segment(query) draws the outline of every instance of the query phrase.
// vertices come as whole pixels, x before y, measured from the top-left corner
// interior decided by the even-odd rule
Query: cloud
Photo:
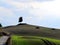
[[[18,1],[18,0],[1,0],[1,2],[7,3],[7,4],[11,5],[17,8],[16,9],[20,9],[21,10],[22,9],[30,8],[33,7],[34,8],[34,7],[39,7],[39,6],[41,2],[38,1],[49,1],[49,0],[20,0]],[[50,1],[51,1],[51,0]]]
[[[60,11],[59,7],[60,9],[59,3],[60,5],[59,0],[48,2],[37,2],[35,2],[39,0],[34,0],[36,1],[32,0],[28,0],[33,2],[18,2],[11,0],[4,0],[6,1],[2,0],[2,2],[4,2],[8,4],[13,6],[15,9],[15,10],[20,11],[18,10],[23,10],[23,11],[28,9],[29,13],[32,13],[30,14],[34,13],[33,14],[39,16],[40,14],[40,16],[43,15],[47,15],[51,14],[53,16],[59,14],[60,14],[59,11]],[[29,1],[27,0],[26,0],[24,1]],[[45,1],[48,1],[46,0],[45,0]],[[22,0],[23,1],[25,0]],[[44,1],[44,0],[42,0],[43,1]],[[36,13],[37,14],[35,14],[35,13]],[[20,1],[21,1],[21,0],[20,0]],[[41,1],[41,0],[40,0],[40,1]]]
[[[12,0],[7,0],[4,2],[10,5],[12,5],[14,7],[14,11],[22,11],[23,12],[27,10],[28,13],[32,15],[39,17],[40,19],[42,19],[47,17],[58,18],[60,16],[60,7],[59,5],[60,3],[59,0],[55,0],[55,1],[49,1],[49,2],[39,2],[37,0],[35,1],[34,0],[30,0],[31,2],[19,2],[18,1],[17,2]],[[22,1],[24,1],[24,0],[22,0]],[[27,0],[25,0],[25,1],[27,1]],[[48,1],[46,0],[46,1]],[[20,0],[21,1],[21,0]],[[36,2],[37,1],[37,2]]]
[[[3,11],[0,9],[2,12],[4,12],[4,14],[3,13],[0,13],[1,14],[4,15],[5,14],[4,18],[6,16],[6,17],[10,17],[9,19],[10,20],[12,16],[12,15],[15,16],[14,14],[16,14],[17,17],[19,15],[20,16],[20,15],[24,15],[26,17],[26,16],[32,16],[32,17],[29,17],[25,19],[30,20],[32,19],[32,24],[34,22],[36,23],[36,21],[33,21],[33,20],[36,20],[36,17],[38,22],[41,21],[41,23],[45,21],[47,22],[48,21],[48,23],[47,24],[52,23],[52,22],[56,22],[55,20],[57,20],[60,19],[60,0],[48,1],[48,0],[25,0],[25,1],[24,0],[17,1],[17,0],[0,0],[1,2],[6,3],[6,4],[11,5],[11,8],[8,9],[7,8],[2,8],[4,11]],[[44,2],[41,2],[41,1],[44,1]],[[7,16],[6,14],[8,14]],[[9,14],[10,16],[8,16]],[[9,12],[7,13],[7,12]],[[38,20],[40,20],[38,21]],[[14,14],[13,14],[14,13]],[[3,17],[3,16],[2,16]],[[6,18],[7,19],[7,18]],[[13,19],[13,18],[12,18]],[[42,21],[41,20],[42,20]],[[52,21],[51,21],[52,20]]]
[[[39,7],[38,5],[37,7],[35,3],[35,6],[33,6],[34,8],[30,10],[30,13],[37,16],[44,16],[45,17],[46,16],[51,17],[49,16],[53,17],[57,17],[57,19],[60,15],[60,8],[59,3],[60,5],[59,1],[52,1],[54,2],[50,2],[38,3],[37,4],[39,4]],[[33,4],[34,4],[34,3],[33,2]]]
[[[11,17],[13,14],[11,10],[3,7],[0,7],[0,16],[4,15],[3,16]]]
[[[25,10],[26,9],[27,10],[28,8],[29,13],[34,14],[32,15],[38,16],[38,17],[43,15],[45,18],[46,14],[48,17],[48,15],[53,17],[56,16],[54,17],[58,16],[59,17],[60,12],[59,14],[60,10],[59,7],[60,9],[59,2],[57,1],[53,1],[49,2],[45,2],[43,3],[37,2],[26,2],[28,3],[22,2],[14,2],[8,3],[16,7],[16,9],[20,10],[21,9]]]
[[[12,9],[3,8],[5,7],[0,7],[0,23],[4,24],[5,26],[11,24],[12,23],[16,24],[14,22],[16,21],[11,21],[15,19],[14,16],[15,18],[15,16],[11,10]]]
[[[25,2],[37,1],[41,2],[48,1],[54,1],[52,0],[15,0],[13,1]]]

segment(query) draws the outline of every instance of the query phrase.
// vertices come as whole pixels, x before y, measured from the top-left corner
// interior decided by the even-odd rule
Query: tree
[[[1,27],[2,27],[1,23],[0,26]]]
[[[0,22],[0,32],[2,32],[2,26]]]
[[[20,17],[19,20],[19,22],[22,22],[23,21],[23,17]]]

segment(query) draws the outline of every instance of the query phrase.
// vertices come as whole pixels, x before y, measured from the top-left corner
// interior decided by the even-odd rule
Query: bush
[[[52,30],[55,30],[53,27]]]
[[[39,27],[36,27],[36,29],[39,29]]]

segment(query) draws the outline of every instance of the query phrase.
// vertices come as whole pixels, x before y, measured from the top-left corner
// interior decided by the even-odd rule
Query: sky
[[[18,22],[19,17],[21,17],[22,15],[23,19],[23,23],[27,23],[28,24],[41,26],[53,28],[59,28],[60,30],[60,0],[0,0],[0,23],[4,26],[16,25],[20,22]]]

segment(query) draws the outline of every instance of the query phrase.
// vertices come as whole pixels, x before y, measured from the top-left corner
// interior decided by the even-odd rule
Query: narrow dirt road
[[[9,36],[3,36],[1,37],[0,38],[0,45],[5,45],[6,41],[8,40]]]

